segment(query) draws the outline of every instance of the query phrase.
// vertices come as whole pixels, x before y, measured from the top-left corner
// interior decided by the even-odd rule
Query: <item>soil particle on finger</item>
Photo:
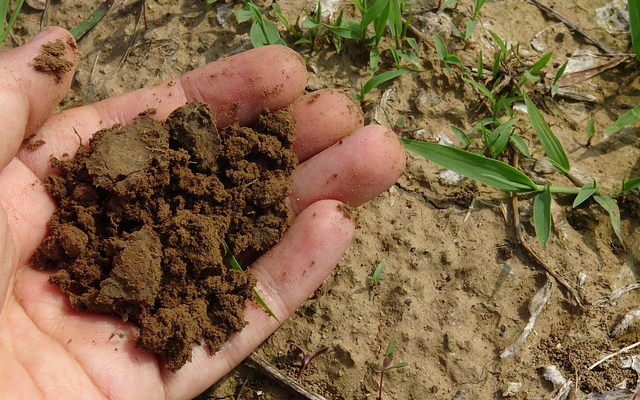
[[[130,126],[118,126],[97,132],[91,140],[89,150],[80,147],[74,159],[52,162],[61,174],[47,178],[46,187],[59,205],[49,224],[50,233],[32,258],[35,268],[58,268],[49,280],[60,287],[76,310],[119,315],[141,327],[137,344],[162,356],[168,369],[174,372],[190,360],[193,346],[204,341],[213,355],[231,333],[241,330],[245,324],[243,310],[247,301],[253,299],[254,278],[248,273],[237,272],[225,263],[224,239],[236,253],[265,251],[281,238],[287,226],[289,211],[284,201],[290,192],[289,177],[298,160],[291,149],[294,123],[286,112],[263,113],[253,128],[232,126],[217,130],[207,104],[194,102],[177,109],[162,123],[143,115]]]
[[[33,59],[31,66],[37,71],[50,74],[53,76],[56,83],[61,83],[65,75],[73,69],[73,63],[65,59],[65,52],[66,48],[65,43],[60,39],[57,40],[43,45],[40,54]]]

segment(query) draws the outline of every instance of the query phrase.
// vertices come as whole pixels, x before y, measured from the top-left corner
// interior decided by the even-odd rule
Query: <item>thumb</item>
[[[28,43],[15,49],[0,53],[0,125],[0,139],[4,145],[0,149],[0,169],[4,168],[16,154],[24,138],[29,135],[48,118],[68,90],[73,76],[77,56],[75,42],[71,34],[62,28],[49,28],[39,34]]]

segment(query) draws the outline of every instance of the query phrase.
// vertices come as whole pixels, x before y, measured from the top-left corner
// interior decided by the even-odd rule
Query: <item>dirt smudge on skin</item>
[[[98,131],[91,140],[89,150],[80,147],[74,159],[52,162],[61,174],[47,178],[46,187],[59,205],[49,224],[50,233],[33,257],[35,268],[59,268],[49,279],[67,295],[75,310],[119,315],[141,327],[137,344],[162,356],[169,370],[176,371],[191,359],[192,346],[204,340],[213,355],[231,334],[245,327],[243,310],[247,301],[252,299],[255,280],[251,274],[233,271],[225,262],[224,239],[236,253],[265,251],[281,238],[287,226],[289,211],[284,201],[290,192],[289,177],[298,160],[291,149],[294,123],[286,112],[263,113],[253,128],[234,126],[216,129],[210,109],[205,103],[194,102],[178,108],[162,123],[142,114],[132,125]]]

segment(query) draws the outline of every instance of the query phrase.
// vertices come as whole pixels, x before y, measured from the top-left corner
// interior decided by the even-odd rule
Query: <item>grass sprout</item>
[[[244,270],[238,262],[235,256],[226,242],[227,241],[223,241],[226,253],[225,258],[226,262],[235,270],[239,272],[243,272]],[[266,303],[262,298],[255,288],[253,290],[255,300],[263,309],[266,313],[272,317],[277,321],[280,322],[277,317]]]
[[[376,267],[373,273],[367,277],[367,281],[370,287],[378,287],[380,284],[380,278],[382,273],[384,269],[384,263],[380,261]]]
[[[89,18],[70,30],[70,32],[76,41],[77,42],[82,38],[100,22],[104,17],[112,6],[114,2],[113,0],[106,0],[93,12]]]
[[[12,13],[8,23],[5,25],[6,18],[8,14],[9,8],[9,0],[0,0],[0,20],[2,24],[0,31],[0,44],[3,43],[11,31],[20,12],[23,6],[24,0],[19,0],[17,5]]]
[[[408,366],[408,363],[403,362],[399,363],[393,363],[393,353],[395,349],[396,345],[396,341],[392,339],[389,343],[385,352],[382,364],[382,368],[380,372],[379,389],[377,400],[381,400],[382,398],[384,377],[385,373],[390,370],[402,368]]]

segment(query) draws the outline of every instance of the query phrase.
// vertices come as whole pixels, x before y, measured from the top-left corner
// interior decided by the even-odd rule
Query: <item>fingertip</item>
[[[364,125],[364,116],[359,105],[352,100],[349,96],[335,89],[323,89],[306,95],[294,103],[292,107],[292,114],[296,120],[296,140],[294,144],[294,150],[301,161],[305,160],[350,134]]]

